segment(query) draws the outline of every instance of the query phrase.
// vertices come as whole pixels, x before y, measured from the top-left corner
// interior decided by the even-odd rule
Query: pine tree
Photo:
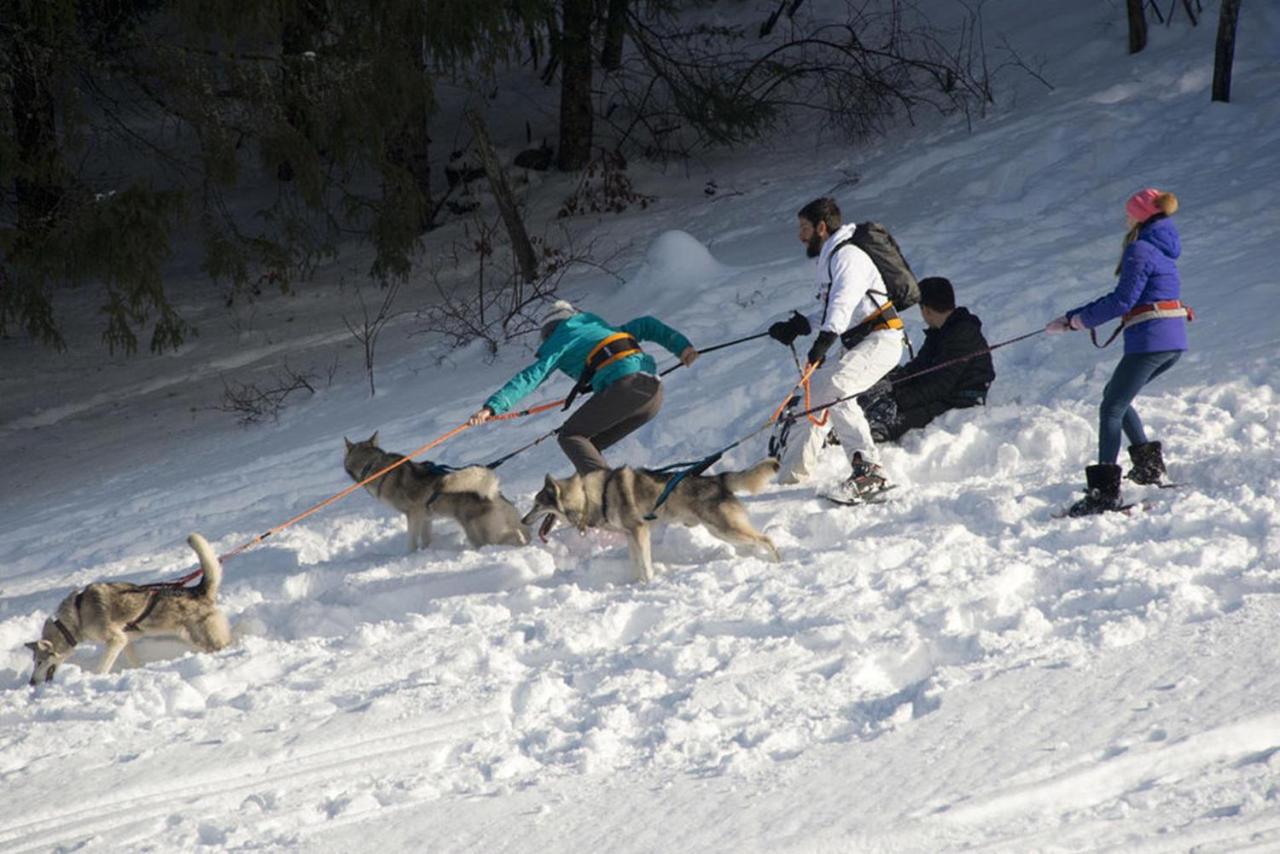
[[[12,0],[13,20],[0,23],[0,247],[0,333],[19,328],[56,347],[65,346],[55,306],[57,294],[73,286],[93,287],[105,316],[103,339],[112,350],[135,351],[139,334],[149,329],[151,351],[173,348],[191,331],[167,300],[163,276],[179,224],[193,221],[201,238],[203,269],[236,295],[267,281],[291,288],[352,235],[363,236],[375,251],[369,274],[378,279],[407,275],[421,235],[433,224],[428,128],[438,78],[503,67],[528,39],[540,37],[530,22],[544,18],[549,4],[536,0],[493,5],[447,0],[263,0],[233,4],[148,0]],[[106,170],[101,152],[109,148],[146,156]],[[266,201],[249,213],[231,203],[247,192]]]

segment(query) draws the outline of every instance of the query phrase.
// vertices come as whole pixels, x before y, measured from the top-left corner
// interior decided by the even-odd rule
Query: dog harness
[[[1098,345],[1094,329],[1089,331],[1094,344],[1100,348],[1108,346],[1126,328],[1145,322],[1158,319],[1183,318],[1190,322],[1195,319],[1194,311],[1179,300],[1168,300],[1134,306],[1122,316],[1121,323],[1102,344]]]
[[[626,357],[642,353],[638,340],[631,333],[619,332],[606,337],[596,344],[588,354],[585,361],[585,367],[577,384],[567,397],[561,411],[568,410],[578,394],[589,393],[592,389],[591,382],[597,372]]]
[[[60,619],[56,618],[52,621],[56,627],[68,643],[73,648],[78,645],[78,641],[75,636],[65,624]],[[80,611],[81,605],[84,595],[84,591],[80,590],[76,595],[73,603],[78,619]]]
[[[158,591],[151,593],[145,606],[141,613],[123,628],[127,632],[132,632],[141,631],[140,623],[146,619],[154,609],[161,595]]]
[[[374,472],[387,466],[385,460],[372,460],[364,466],[359,475],[349,471],[349,475],[358,483],[365,481]],[[429,475],[443,475],[458,471],[455,467],[427,460],[415,465],[426,467]],[[386,482],[384,478],[379,478],[376,483],[366,484],[366,488],[372,488],[376,497],[381,498],[382,485]],[[404,455],[393,455],[394,461],[405,460]],[[429,499],[428,504],[438,496],[438,492]],[[416,464],[410,461],[411,466]]]
[[[78,645],[78,641],[66,625],[59,619],[54,618],[53,622],[55,626],[61,633],[63,637],[72,648]]]

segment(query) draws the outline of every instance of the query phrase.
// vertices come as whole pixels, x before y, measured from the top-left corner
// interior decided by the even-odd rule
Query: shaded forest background
[[[926,110],[978,114],[992,102],[995,72],[1012,65],[1033,76],[1037,72],[998,39],[989,44],[982,0],[959,0],[947,21],[927,20],[905,0],[819,4],[817,0],[505,0],[247,0],[235,3],[145,0],[7,0],[0,22],[0,335],[27,334],[57,349],[69,346],[57,307],[65,290],[101,309],[101,340],[113,353],[175,349],[191,331],[166,292],[166,272],[180,246],[192,246],[201,268],[229,304],[270,288],[301,289],[318,266],[358,250],[370,259],[360,276],[383,291],[381,311],[357,290],[368,358],[394,292],[419,263],[424,236],[449,221],[471,219],[469,252],[498,259],[469,298],[444,303],[444,328],[461,341],[480,335],[494,341],[515,330],[526,306],[550,293],[567,264],[590,259],[528,237],[506,175],[515,170],[558,170],[581,178],[557,209],[562,218],[620,210],[649,200],[626,176],[634,158],[671,160],[709,149],[742,147],[806,116],[808,127],[846,139],[875,134],[888,120]],[[486,106],[532,87],[544,92],[559,120],[547,138],[516,122],[486,123]],[[1160,4],[1130,0],[1116,15],[1128,17],[1131,51],[1151,12],[1171,17],[1180,2],[1190,25],[1205,13],[1199,0]],[[470,186],[482,182],[497,204],[481,206]],[[1233,36],[1239,0],[1222,6]]]

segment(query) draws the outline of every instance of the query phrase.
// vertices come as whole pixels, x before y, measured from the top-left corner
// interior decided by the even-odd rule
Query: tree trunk
[[[467,110],[466,118],[473,131],[484,169],[497,204],[511,240],[523,280],[527,283],[533,283],[537,277],[537,258],[521,218],[516,203],[482,120],[473,110]]]
[[[417,198],[414,203],[418,210],[417,233],[424,233],[434,227],[433,219],[434,207],[431,186],[429,148],[430,140],[427,131],[427,112],[424,95],[421,102],[415,101],[412,108],[404,117],[403,123],[394,135],[388,151],[388,160],[410,173]]]
[[[627,20],[628,0],[609,0],[606,22],[604,43],[601,53],[600,63],[602,68],[607,71],[613,71],[620,67]]]
[[[590,160],[593,128],[591,31],[594,10],[592,0],[563,0],[563,29],[561,41],[561,69],[560,140],[557,165],[561,171],[574,171],[584,168]]]
[[[1212,88],[1212,101],[1229,102],[1236,33],[1241,0],[1223,0],[1220,10],[1219,23],[1216,42],[1214,73]]]
[[[1129,28],[1129,54],[1135,54],[1142,51],[1145,47],[1147,42],[1147,28],[1144,10],[1146,0],[1127,0],[1127,5]]]
[[[287,6],[282,10],[281,31],[281,96],[285,120],[297,133],[311,144],[315,144],[315,129],[312,124],[308,91],[308,79],[313,76],[314,55],[327,22],[327,10],[322,0],[305,0],[295,6]],[[295,176],[295,166],[286,158],[276,165],[278,181],[290,182]]]
[[[59,178],[59,153],[56,135],[54,98],[49,86],[54,71],[48,48],[34,41],[17,47],[12,54],[12,116],[14,124],[18,166],[14,184],[17,207],[19,230],[31,234],[39,233],[52,224],[57,215],[63,192]]]
[[[393,133],[388,153],[389,160],[410,173],[416,197],[414,204],[418,210],[417,231],[421,234],[433,228],[434,207],[431,186],[428,125],[429,111],[429,86],[422,46],[426,33],[411,33],[409,49],[418,58],[414,66],[418,77],[412,87],[410,107],[406,111],[400,127]]]

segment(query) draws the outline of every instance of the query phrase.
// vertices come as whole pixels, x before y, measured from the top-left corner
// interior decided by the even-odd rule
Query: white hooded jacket
[[[818,288],[819,310],[808,318],[815,329],[842,334],[871,315],[887,300],[885,284],[873,261],[864,251],[853,245],[840,246],[853,236],[857,226],[851,223],[840,226],[824,243],[817,260],[815,278]]]

